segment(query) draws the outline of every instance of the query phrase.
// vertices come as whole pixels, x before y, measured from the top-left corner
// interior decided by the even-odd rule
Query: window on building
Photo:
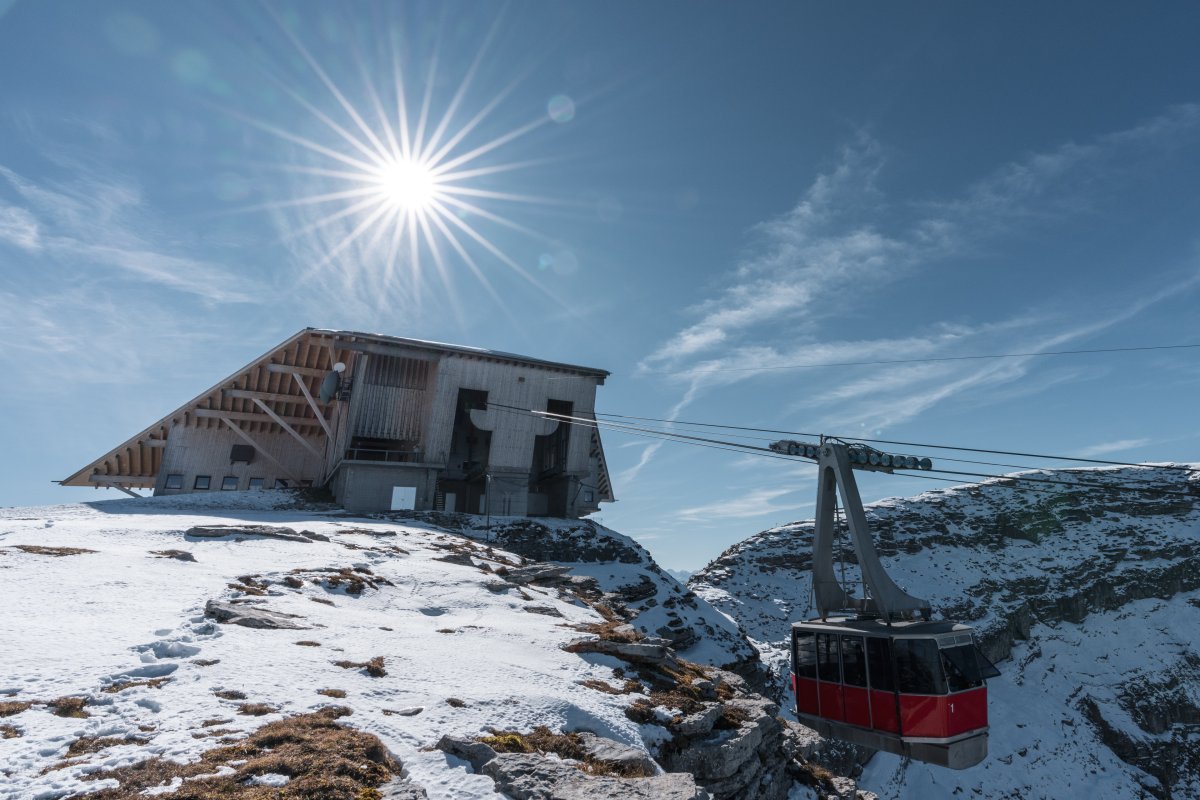
[[[248,490],[260,490],[264,488],[264,478],[249,478]]]
[[[205,475],[199,475],[195,478],[193,490],[207,490],[210,488],[211,480],[211,476]]]
[[[302,487],[310,487],[313,485],[313,481],[309,479],[301,480],[300,485]]]
[[[290,482],[286,479],[280,478],[275,479],[274,489],[285,489],[290,487]]]
[[[164,488],[169,489],[182,489],[183,483],[183,474],[168,474]]]
[[[224,491],[234,491],[238,490],[239,480],[237,476],[225,476],[222,481],[221,490]]]

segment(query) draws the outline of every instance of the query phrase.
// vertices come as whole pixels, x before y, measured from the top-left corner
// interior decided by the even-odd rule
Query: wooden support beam
[[[289,394],[274,392],[259,391],[239,389],[223,389],[222,393],[224,397],[228,398],[253,400],[258,399],[270,402],[277,402],[300,403],[304,402],[304,398],[298,394]]]
[[[254,448],[259,453],[279,467],[281,471],[299,485],[300,479],[284,464],[267,450],[252,437],[238,426],[234,420],[226,416],[217,417],[234,432]]]
[[[153,487],[155,483],[155,476],[115,475],[92,474],[88,479],[90,483],[109,485],[123,484],[141,487]]]
[[[133,498],[141,499],[144,496],[139,494],[124,486],[115,486],[111,488],[115,488]]]
[[[220,419],[227,418],[233,420],[248,422],[269,422],[269,418],[256,412],[246,412],[224,411],[217,409],[201,409],[193,411],[194,416],[204,419]],[[311,419],[300,417],[279,417],[293,426],[312,426],[320,423]]]
[[[288,373],[297,374],[309,377],[323,377],[327,374],[328,370],[283,364],[270,363],[266,365],[267,372],[276,373]]]
[[[268,406],[260,399],[254,397],[253,402],[311,453],[318,458],[322,457],[320,452],[281,417]]]
[[[324,416],[323,412],[319,407],[301,376],[293,373],[293,377],[298,385],[314,414],[324,430],[327,437],[331,440],[334,438],[330,427]]]

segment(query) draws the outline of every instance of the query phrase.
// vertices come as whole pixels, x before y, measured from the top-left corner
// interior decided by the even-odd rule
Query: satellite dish
[[[319,396],[322,404],[329,404],[340,388],[341,378],[341,370],[336,369],[340,365],[344,371],[345,366],[339,362],[334,368],[334,370],[328,373],[321,384]]]

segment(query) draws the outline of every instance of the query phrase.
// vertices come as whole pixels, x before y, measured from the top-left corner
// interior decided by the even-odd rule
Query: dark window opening
[[[204,475],[202,476],[196,476],[194,483],[194,490],[207,490],[210,488],[211,480],[211,476]]]
[[[183,474],[169,474],[166,479],[164,488],[169,489],[182,489],[183,483]]]
[[[278,478],[275,480],[274,489],[285,489],[290,487],[290,480],[282,478]]]
[[[867,666],[865,658],[863,638],[855,636],[842,636],[841,646],[842,650],[842,671],[844,684],[863,687],[867,686]]]
[[[264,485],[264,478],[249,478],[248,489],[251,490],[259,490],[263,489]]]
[[[476,427],[471,417],[471,411],[488,409],[488,396],[487,391],[459,388],[448,463],[442,477],[446,484],[446,491],[455,493],[455,506],[458,510],[470,513],[484,513],[486,507],[487,477],[492,433]]]
[[[794,665],[794,670],[797,677],[810,678],[816,679],[817,675],[817,654],[814,634],[810,632],[797,632],[795,640]]]
[[[867,656],[869,671],[870,688],[886,691],[893,691],[895,686],[892,673],[890,640],[882,638],[867,638]]]
[[[840,682],[839,649],[839,637],[835,634],[816,634],[818,674],[820,680],[830,682]]]
[[[231,446],[230,463],[244,463],[248,464],[253,462],[255,454],[255,450],[253,446],[246,444],[236,444]]]
[[[932,639],[897,639],[894,644],[899,692],[907,694],[917,694],[936,695],[945,694],[946,690],[936,641]]]
[[[225,476],[222,481],[221,488],[222,491],[236,491],[238,488],[239,480],[237,476]]]

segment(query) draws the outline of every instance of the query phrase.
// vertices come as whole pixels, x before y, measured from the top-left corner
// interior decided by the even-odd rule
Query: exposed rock
[[[486,744],[461,737],[443,735],[437,743],[436,748],[446,753],[467,761],[477,773],[483,765],[497,757],[497,753],[491,747]]]
[[[315,541],[329,542],[329,537],[309,531],[297,531],[288,527],[264,525],[208,525],[189,528],[185,533],[186,537],[205,538],[219,538],[229,536],[238,536],[272,538],[295,542],[308,543]]]
[[[532,583],[554,584],[568,582],[568,574],[572,568],[568,566],[559,566],[547,564],[537,564],[531,566],[516,568],[511,568],[500,574],[507,582],[519,585],[526,585]]]
[[[219,622],[261,629],[304,629],[308,627],[294,622],[291,620],[303,618],[296,615],[270,611],[242,604],[236,605],[213,600],[209,600],[205,607],[205,615]]]
[[[495,780],[497,791],[517,800],[658,800],[709,800],[710,794],[698,788],[692,776],[684,774],[664,774],[646,778],[591,777],[570,764],[561,760],[530,754],[505,753],[496,756],[483,765],[482,772]]]
[[[626,775],[640,774],[650,776],[660,773],[661,769],[655,761],[643,750],[623,744],[619,742],[584,731],[580,731],[576,734],[587,755],[599,762],[614,768],[619,772]]]
[[[393,778],[392,780],[377,787],[380,800],[427,800],[428,796],[424,788],[405,779]]]
[[[660,666],[664,665],[671,666],[677,662],[670,648],[664,643],[651,643],[649,640],[633,643],[591,638],[579,638],[571,641],[562,647],[565,651],[575,653],[597,653],[614,656],[633,663]]]

